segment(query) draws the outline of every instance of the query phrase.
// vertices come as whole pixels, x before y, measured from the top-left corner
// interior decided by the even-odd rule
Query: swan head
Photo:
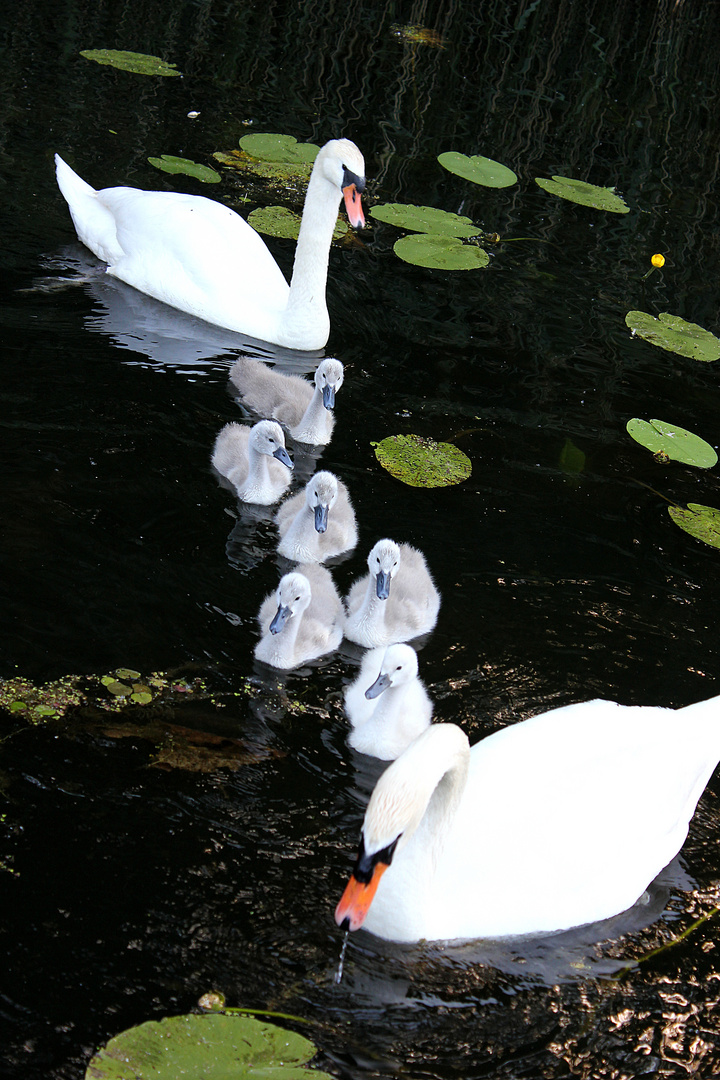
[[[324,407],[329,410],[333,409],[335,402],[335,396],[344,382],[344,368],[342,363],[334,358],[325,358],[319,365],[316,371],[314,380],[315,385],[322,395]]]
[[[283,576],[280,582],[276,593],[278,609],[270,624],[269,629],[272,634],[277,634],[281,632],[290,619],[303,613],[309,605],[311,600],[311,590],[309,580],[297,571]]]
[[[320,471],[313,476],[306,486],[306,498],[307,506],[314,515],[315,530],[319,533],[324,533],[327,529],[328,518],[329,512],[337,499],[338,489],[337,479],[333,474],[327,471]]]
[[[379,599],[386,600],[389,596],[392,577],[397,571],[400,563],[400,550],[397,544],[389,539],[382,539],[375,544],[368,557],[368,566],[371,577],[375,577],[376,585],[376,594]]]
[[[376,680],[365,692],[365,698],[373,699],[381,695],[387,689],[407,683],[418,676],[418,661],[416,652],[410,645],[397,643],[390,645],[386,650],[382,660],[380,672]]]
[[[451,724],[434,724],[417,737],[380,777],[372,794],[366,810],[358,856],[349,882],[335,911],[335,921],[342,929],[357,930],[364,922],[382,877],[391,864],[395,855],[408,841],[423,820],[434,792],[447,782],[450,786],[442,793],[449,797],[448,812],[452,814],[452,800],[460,797],[465,784],[470,754],[468,739],[458,726]]]
[[[354,229],[361,229],[365,223],[361,200],[361,194],[365,187],[365,166],[363,157],[357,146],[348,139],[330,140],[323,146],[317,157],[313,172],[319,172],[323,177],[342,191],[348,218]]]
[[[283,430],[277,422],[269,420],[262,420],[252,427],[249,439],[249,444],[258,453],[274,457],[289,469],[293,470],[293,463],[286,450]]]

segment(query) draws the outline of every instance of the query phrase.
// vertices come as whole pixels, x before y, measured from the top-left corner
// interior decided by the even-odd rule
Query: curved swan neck
[[[399,836],[398,852],[416,835],[425,851],[435,851],[442,845],[446,830],[452,823],[466,785],[470,756],[468,740],[462,731],[453,724],[435,724],[423,732],[397,760],[390,765],[378,782],[369,802],[365,818],[364,833],[366,848],[371,851],[383,849]]]
[[[308,186],[295,256],[288,300],[282,319],[283,337],[296,335],[298,331],[306,333],[320,321],[329,333],[329,320],[325,297],[331,240],[337,219],[341,193],[319,170],[316,163]],[[317,347],[322,348],[327,336]]]

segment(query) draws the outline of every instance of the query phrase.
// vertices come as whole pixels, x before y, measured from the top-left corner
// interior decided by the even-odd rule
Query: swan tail
[[[114,216],[98,197],[98,192],[79,176],[57,153],[55,159],[57,183],[62,194],[67,201],[78,239],[90,249],[97,257],[112,265],[124,254],[118,240]]]

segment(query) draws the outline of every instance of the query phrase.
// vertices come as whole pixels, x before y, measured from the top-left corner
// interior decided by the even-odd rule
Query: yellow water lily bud
[[[665,257],[661,254],[654,254],[651,259],[651,262],[654,267],[660,267],[664,266],[665,262]]]

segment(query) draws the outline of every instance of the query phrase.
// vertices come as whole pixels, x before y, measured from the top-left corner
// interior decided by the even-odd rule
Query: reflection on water
[[[3,383],[2,675],[21,673],[40,681],[69,673],[169,669],[193,660],[213,685],[213,698],[173,710],[173,722],[221,736],[245,738],[270,756],[210,775],[156,769],[152,742],[75,723],[20,731],[6,717],[0,734],[0,862],[5,918],[0,926],[2,1057],[12,1080],[76,1080],[96,1046],[127,1026],[191,1008],[202,992],[218,986],[231,1003],[301,1014],[321,1052],[318,1064],[344,1076],[515,1077],[716,1075],[717,946],[712,920],[652,957],[718,902],[719,780],[711,781],[681,856],[635,908],[607,925],[521,942],[399,947],[359,933],[348,944],[341,983],[334,983],[342,941],[331,915],[351,863],[365,802],[382,766],[347,750],[341,692],[360,662],[355,647],[281,678],[252,663],[258,605],[280,577],[271,517],[255,516],[217,483],[208,461],[217,430],[241,414],[227,387],[227,371],[240,351],[271,358],[288,371],[310,374],[318,358],[287,354],[201,324],[111,280],[77,244],[52,172],[52,151],[65,151],[100,184],[199,188],[151,170],[146,157],[167,151],[206,161],[250,129],[286,131],[317,142],[346,133],[366,153],[372,200],[425,203],[464,214],[502,238],[483,274],[436,274],[404,265],[391,253],[398,231],[375,221],[356,250],[332,250],[328,290],[333,350],[347,368],[333,440],[319,460],[348,483],[362,531],[356,554],[331,569],[342,593],[384,534],[422,547],[443,595],[442,617],[419,657],[439,718],[460,722],[473,740],[529,714],[598,695],[638,704],[683,704],[717,692],[717,553],[675,530],[666,503],[715,502],[715,474],[658,465],[624,435],[630,416],[658,417],[688,427],[715,444],[720,402],[717,365],[693,364],[628,336],[626,310],[670,311],[717,333],[717,179],[718,7],[661,0],[647,9],[582,2],[375,5],[166,3],[51,9],[41,1],[7,9],[0,136],[4,218],[2,270]],[[376,467],[370,443],[408,431],[456,441],[474,460],[469,482],[434,494],[401,487]],[[554,172],[618,187],[633,210],[620,221],[548,198],[533,181]],[[521,181],[503,192],[475,188],[443,172],[435,156],[449,148],[488,154],[515,168]],[[96,67],[76,55],[96,43],[164,55],[184,71],[184,79],[150,80]],[[390,27],[425,21],[445,47],[415,45]],[[585,455],[585,469],[569,478],[560,461],[567,438]],[[245,213],[243,182],[225,176],[221,196]],[[649,256],[665,253],[666,268],[645,279]],[[276,243],[278,261],[289,273],[293,245]],[[312,456],[296,468],[299,487],[316,464]]]

